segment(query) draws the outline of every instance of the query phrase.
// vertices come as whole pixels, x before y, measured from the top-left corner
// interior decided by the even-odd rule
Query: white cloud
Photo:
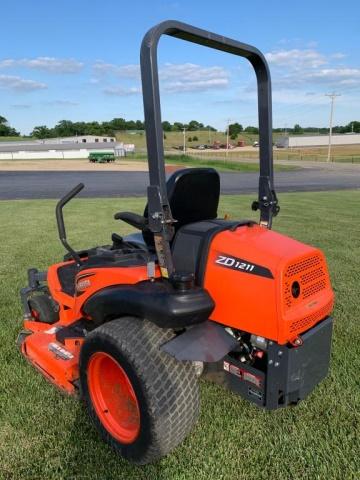
[[[214,89],[225,88],[229,82],[229,73],[222,67],[216,66],[206,67],[196,64],[189,63],[177,64],[167,63],[159,69],[159,77],[162,82],[162,86],[166,92],[173,93],[198,91],[206,91],[210,89]],[[113,75],[123,78],[140,79],[140,66],[135,64],[119,65],[98,61],[93,66],[94,73],[98,76]],[[127,95],[140,92],[140,89],[129,89],[122,87],[109,87],[104,90],[105,93],[116,95]],[[97,83],[95,78],[91,83]]]
[[[352,85],[359,84],[360,80],[360,69],[356,68],[329,68],[317,70],[313,72],[308,73],[303,77],[308,81],[320,83],[335,83],[339,85]]]
[[[15,68],[20,67],[43,71],[51,73],[67,74],[71,74],[79,72],[82,68],[84,64],[72,58],[39,57],[34,58],[12,59],[5,59],[0,61],[0,68]]]
[[[189,63],[179,64],[175,64],[167,63],[160,69],[159,74],[160,78],[163,83],[163,87],[165,91],[171,93],[194,92],[203,92],[212,89],[223,89],[227,87],[229,82],[229,74],[223,67],[217,66],[206,67],[196,64]]]
[[[200,65],[190,63],[178,64],[166,63],[164,67],[160,68],[159,75],[162,80],[175,79],[173,78],[180,79],[187,81],[195,81],[202,80],[217,79],[221,78],[224,79],[229,77],[228,72],[222,67],[218,66],[204,67]]]
[[[121,86],[111,86],[113,87],[108,87],[103,90],[104,93],[108,95],[119,96],[128,96],[135,95],[141,93],[141,89],[139,87],[135,87],[125,88]]]
[[[10,90],[21,92],[28,92],[36,90],[47,89],[47,85],[44,83],[26,79],[24,79],[18,76],[0,75],[0,88]]]
[[[212,89],[222,89],[228,87],[228,79],[223,78],[215,78],[207,80],[187,81],[185,80],[183,81],[169,82],[164,85],[164,90],[170,93],[192,92],[199,91],[203,92]]]
[[[302,50],[298,49],[292,49],[290,50],[281,50],[269,52],[265,55],[269,63],[278,66],[283,66],[287,67],[291,66],[297,69],[308,68],[317,68],[327,63],[325,56],[313,49],[306,49]]]
[[[66,107],[77,106],[80,104],[77,102],[66,100],[51,100],[53,101],[48,101],[44,102],[45,105],[52,106],[62,106]]]
[[[140,78],[140,67],[138,64],[118,65],[102,62],[104,61],[98,61],[93,64],[93,70],[95,75],[103,75],[112,74],[120,77],[129,78]]]
[[[12,104],[11,107],[17,109],[27,109],[31,108],[31,105],[29,104]]]

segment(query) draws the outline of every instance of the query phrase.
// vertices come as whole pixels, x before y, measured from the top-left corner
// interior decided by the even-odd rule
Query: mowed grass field
[[[281,213],[274,221],[274,229],[322,248],[326,254],[336,295],[335,322],[330,375],[300,406],[271,412],[263,411],[216,385],[201,380],[201,416],[192,434],[170,455],[155,465],[135,468],[119,458],[100,438],[90,422],[80,401],[62,395],[25,361],[15,347],[15,340],[22,323],[18,291],[26,283],[26,268],[33,266],[42,269],[61,258],[63,250],[57,238],[54,213],[55,201],[0,201],[1,238],[0,349],[0,478],[6,480],[64,479],[185,480],[195,479],[218,480],[300,479],[319,480],[360,478],[360,452],[359,429],[360,393],[359,389],[360,353],[359,323],[360,319],[360,259],[359,252],[360,226],[359,217],[360,191],[280,194]],[[129,231],[125,224],[113,221],[113,214],[118,210],[142,211],[144,199],[78,199],[66,207],[66,221],[69,240],[77,248],[108,243],[111,232],[125,233]],[[255,218],[249,207],[253,196],[224,196],[219,215],[229,214],[234,218]],[[233,308],[240,308],[236,298]]]

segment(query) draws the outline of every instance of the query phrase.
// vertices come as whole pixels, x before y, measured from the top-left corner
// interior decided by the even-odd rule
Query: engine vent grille
[[[302,332],[317,322],[321,320],[327,315],[329,314],[333,306],[333,301],[331,300],[323,307],[317,311],[312,314],[302,318],[291,323],[289,330],[291,334],[295,334],[298,332]]]
[[[286,268],[284,276],[284,285],[283,289],[284,295],[284,303],[286,311],[302,300],[308,300],[314,295],[327,288],[327,275],[323,261],[320,255],[313,255],[299,261],[291,264]],[[298,282],[300,286],[300,295],[295,299],[291,290],[294,282]]]

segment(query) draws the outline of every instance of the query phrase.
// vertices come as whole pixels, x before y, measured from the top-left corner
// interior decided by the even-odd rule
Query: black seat
[[[219,201],[220,191],[220,180],[218,172],[211,168],[189,168],[175,171],[169,178],[167,182],[167,190],[168,198],[173,217],[177,222],[174,223],[175,231],[187,224],[207,220],[211,220],[216,218]],[[153,235],[147,227],[148,211],[148,206],[146,205],[143,216],[127,212],[121,212],[115,215],[115,219],[120,219],[141,230],[143,238],[147,246],[152,247],[154,244]],[[136,240],[135,234],[126,238],[131,241],[131,237]]]

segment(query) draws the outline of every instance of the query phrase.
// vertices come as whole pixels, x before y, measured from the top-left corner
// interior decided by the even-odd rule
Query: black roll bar
[[[173,220],[167,198],[161,113],[157,57],[158,41],[163,34],[167,35],[246,58],[252,65],[255,71],[257,79],[259,130],[260,162],[260,169],[258,201],[253,203],[253,209],[260,209],[260,224],[271,229],[272,217],[276,215],[279,209],[273,183],[272,128],[272,109],[270,72],[264,56],[259,50],[252,46],[173,20],[169,20],[156,25],[147,32],[142,40],[140,59],[145,120],[150,182],[148,190],[149,220],[149,228],[154,234],[162,244],[164,250],[168,251],[168,243],[173,234],[172,227]],[[170,275],[173,269],[171,255],[165,253],[167,258],[165,267]]]
[[[75,250],[71,247],[67,241],[66,232],[64,221],[63,212],[63,207],[71,200],[84,188],[84,184],[80,183],[69,192],[62,197],[58,202],[56,206],[56,217],[59,236],[60,240],[63,245],[73,258],[79,267],[82,263],[80,257]]]

